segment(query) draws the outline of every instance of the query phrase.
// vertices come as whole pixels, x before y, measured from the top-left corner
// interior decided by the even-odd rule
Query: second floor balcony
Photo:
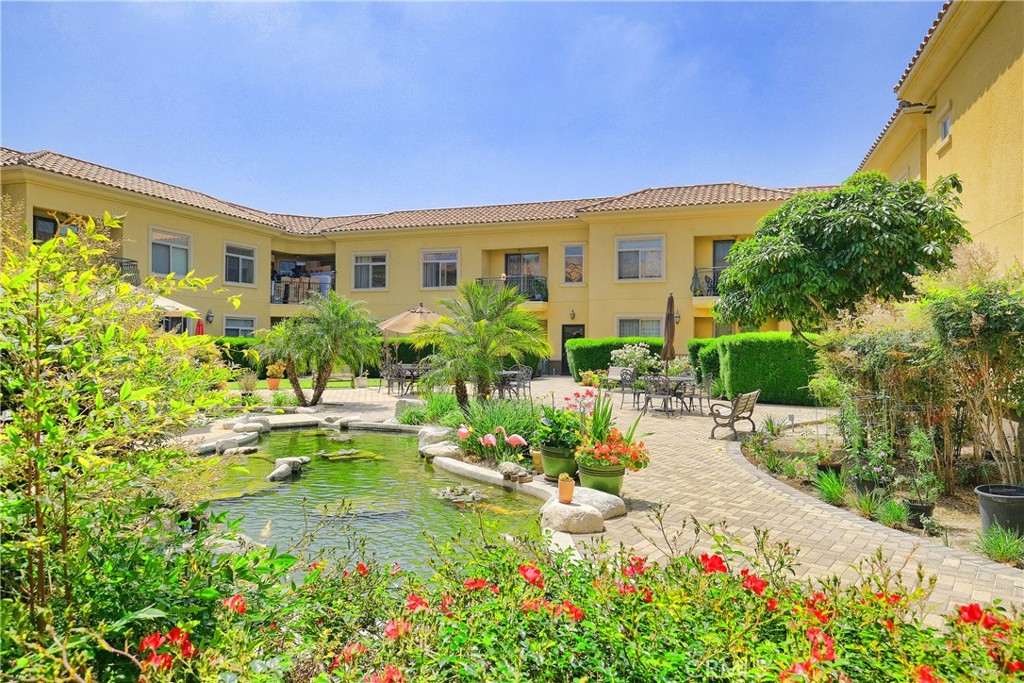
[[[282,277],[272,282],[271,299],[271,304],[304,304],[314,297],[327,295],[329,291],[333,290],[335,285],[333,273],[319,273],[304,277]]]
[[[691,283],[691,291],[694,297],[715,297],[719,296],[718,289],[718,284],[721,273],[726,269],[723,267],[713,267],[709,268],[695,268]]]
[[[523,276],[506,275],[501,277],[476,278],[479,284],[488,284],[513,288],[519,293],[526,296],[528,301],[535,302],[548,302],[548,286],[546,277],[529,275]]]

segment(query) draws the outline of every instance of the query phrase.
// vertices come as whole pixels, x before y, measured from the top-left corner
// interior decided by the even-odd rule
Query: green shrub
[[[256,349],[261,340],[250,337],[216,337],[213,341],[220,350],[223,360],[238,367],[255,371],[260,379],[266,379],[265,369],[261,361],[256,358],[255,354],[247,354],[246,351]]]
[[[901,501],[890,499],[883,502],[877,514],[877,520],[888,527],[897,528],[904,526],[908,523],[909,517],[909,511],[906,505]]]
[[[612,365],[611,356],[612,351],[622,348],[628,344],[646,343],[654,354],[660,354],[663,343],[662,338],[634,337],[611,337],[598,339],[573,339],[566,342],[566,360],[569,366],[569,371],[578,383],[581,379],[581,372],[589,370],[606,370]]]
[[[423,425],[428,423],[427,416],[427,411],[426,407],[418,407],[407,408],[398,418],[400,424],[407,425]]]
[[[426,409],[425,418],[428,424],[439,424],[442,417],[454,411],[458,411],[458,404],[455,395],[447,392],[433,391],[422,396],[426,402]]]
[[[700,371],[700,378],[702,379],[706,376],[712,376],[716,382],[720,380],[724,382],[721,371],[720,353],[718,343],[706,345],[699,349],[697,354],[698,358],[698,367]]]
[[[469,412],[464,421],[471,430],[471,436],[462,442],[464,449],[482,458],[498,461],[527,459],[529,455],[527,446],[512,448],[505,443],[505,437],[517,434],[530,441],[535,430],[540,411],[532,402],[523,400],[501,401],[483,401],[475,400],[470,403]],[[496,435],[497,447],[483,445],[477,440],[489,434]]]
[[[691,365],[694,371],[695,377],[698,382],[703,379],[704,373],[699,355],[702,350],[709,347],[714,347],[716,339],[712,338],[693,338],[686,343]]]
[[[721,360],[721,375],[724,379],[727,396],[731,399],[739,394],[761,389],[760,402],[789,405],[814,405],[814,400],[807,388],[810,378],[816,370],[814,349],[803,340],[786,332],[754,332],[720,337],[717,346]]]
[[[826,470],[818,473],[816,479],[816,485],[819,491],[819,495],[823,501],[832,505],[841,507],[845,505],[846,484],[842,474],[831,470]]]
[[[1024,538],[1012,529],[1004,528],[995,521],[986,532],[979,531],[975,547],[979,552],[996,562],[1008,563],[1019,566],[1024,565]]]

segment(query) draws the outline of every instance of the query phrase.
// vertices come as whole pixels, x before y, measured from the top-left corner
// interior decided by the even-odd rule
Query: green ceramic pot
[[[621,492],[625,470],[624,466],[594,467],[578,465],[581,486],[620,496]]]
[[[557,481],[560,474],[565,472],[570,476],[575,476],[577,471],[577,465],[574,456],[574,451],[562,448],[551,448],[540,444],[539,449],[541,453],[544,475],[546,480],[551,481]]]

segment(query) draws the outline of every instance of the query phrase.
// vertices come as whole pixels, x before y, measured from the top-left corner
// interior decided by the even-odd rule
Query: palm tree
[[[343,362],[354,368],[376,362],[380,346],[380,333],[375,321],[366,310],[363,302],[350,300],[331,291],[327,295],[313,298],[298,315],[281,323],[262,335],[261,354],[285,361],[286,372],[300,405],[318,405],[337,364]],[[313,393],[309,401],[299,384],[298,374],[307,369],[313,371]]]
[[[454,385],[456,398],[464,412],[469,406],[467,383],[475,382],[477,397],[486,397],[499,376],[504,357],[520,364],[527,355],[546,356],[551,353],[544,329],[534,314],[521,308],[528,299],[512,288],[466,281],[459,288],[461,298],[443,299],[438,303],[447,312],[438,320],[417,330],[413,335],[413,343],[419,350],[432,345],[435,351],[427,358],[432,369],[423,377],[427,385]]]

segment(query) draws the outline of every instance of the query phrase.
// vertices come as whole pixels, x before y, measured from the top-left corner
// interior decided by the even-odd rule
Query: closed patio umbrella
[[[671,291],[668,296],[666,312],[664,322],[664,339],[660,357],[665,363],[665,373],[668,374],[668,363],[676,358],[676,353],[674,347],[675,323],[675,307],[673,294]]]

